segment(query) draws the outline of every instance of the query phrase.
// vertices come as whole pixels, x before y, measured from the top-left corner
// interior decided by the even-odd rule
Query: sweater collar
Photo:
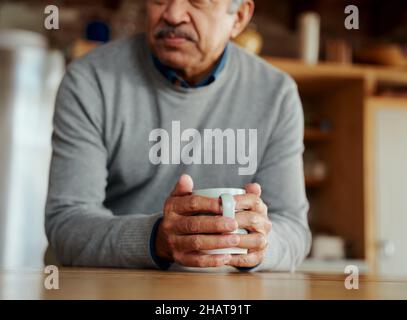
[[[175,72],[175,70],[163,64],[158,58],[151,54],[154,64],[156,68],[167,80],[173,84],[178,84],[184,88],[198,88],[206,86],[214,82],[218,76],[220,72],[224,69],[226,62],[228,54],[228,50],[229,44],[228,44],[222,54],[219,60],[215,66],[210,74],[198,84],[194,86],[189,85],[188,83]]]

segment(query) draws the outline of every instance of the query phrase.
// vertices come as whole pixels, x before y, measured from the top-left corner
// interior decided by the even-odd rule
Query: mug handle
[[[220,196],[222,203],[223,215],[224,217],[228,217],[234,219],[235,217],[235,209],[236,203],[233,196],[230,194],[225,193]]]

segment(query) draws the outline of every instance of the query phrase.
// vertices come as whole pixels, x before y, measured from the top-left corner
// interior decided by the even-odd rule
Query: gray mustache
[[[170,26],[166,26],[156,30],[155,34],[154,34],[157,39],[160,39],[168,37],[172,35],[176,37],[184,38],[188,40],[193,42],[197,42],[196,36],[190,33],[180,29],[179,27]]]

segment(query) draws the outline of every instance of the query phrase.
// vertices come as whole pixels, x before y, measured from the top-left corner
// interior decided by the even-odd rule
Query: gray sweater
[[[153,226],[162,215],[163,204],[181,174],[186,173],[192,176],[196,188],[221,187],[243,187],[246,183],[257,182],[263,187],[262,198],[267,205],[273,226],[264,262],[253,270],[293,270],[304,258],[309,251],[311,238],[307,221],[308,204],[305,193],[302,156],[303,150],[303,113],[296,85],[290,77],[258,58],[231,44],[225,66],[213,83],[205,87],[192,89],[177,87],[168,82],[155,68],[143,34],[130,39],[116,41],[95,50],[70,65],[59,89],[54,117],[53,150],[46,213],[45,227],[50,246],[61,264],[75,266],[142,268],[157,268],[150,250],[150,240]],[[204,139],[211,128],[225,134],[225,148]],[[234,138],[237,146],[235,151],[232,144]],[[164,133],[168,133],[169,139],[163,139]]]

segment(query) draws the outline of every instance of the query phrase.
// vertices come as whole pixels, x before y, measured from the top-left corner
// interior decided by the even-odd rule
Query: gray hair
[[[229,11],[230,14],[232,14],[236,13],[244,1],[245,0],[232,0],[231,5]]]

